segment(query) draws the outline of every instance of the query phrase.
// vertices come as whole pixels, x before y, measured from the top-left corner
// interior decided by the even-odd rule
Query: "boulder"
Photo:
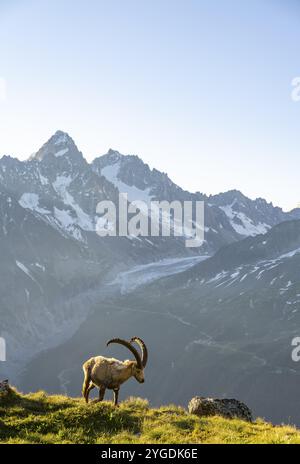
[[[188,408],[190,414],[194,414],[200,417],[207,416],[216,416],[216,415],[231,419],[233,418],[237,418],[251,422],[253,419],[251,410],[243,403],[235,399],[218,399],[199,397],[193,397],[189,403]]]
[[[8,393],[10,389],[9,387],[9,383],[8,380],[3,380],[5,381],[0,381],[0,393]]]

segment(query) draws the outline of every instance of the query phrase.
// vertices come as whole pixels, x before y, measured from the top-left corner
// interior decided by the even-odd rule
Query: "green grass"
[[[300,443],[300,431],[290,426],[274,426],[261,420],[252,424],[239,420],[230,420],[219,417],[201,418],[190,414],[182,408],[174,405],[164,406],[155,409],[149,407],[148,401],[138,398],[131,398],[121,403],[119,408],[114,408],[111,402],[93,403],[86,405],[82,399],[59,396],[50,396],[43,392],[32,393],[25,396],[13,390],[7,395],[0,395],[0,443],[107,443],[146,443],[150,444],[199,443],[241,443],[246,444],[253,443]]]

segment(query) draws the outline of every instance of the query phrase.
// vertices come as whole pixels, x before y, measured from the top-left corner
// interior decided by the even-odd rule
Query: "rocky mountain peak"
[[[76,160],[83,160],[83,155],[78,149],[75,143],[71,137],[65,132],[58,130],[40,149],[31,159],[33,160],[40,161],[46,160],[50,157],[53,162],[53,159],[66,158]]]
[[[118,151],[110,148],[107,153],[106,155],[108,159],[114,160],[117,161],[121,159],[121,158],[125,156],[123,155]]]
[[[60,144],[65,144],[74,143],[73,139],[69,136],[69,134],[60,130],[57,130],[53,136],[51,138],[55,144],[59,145]]]

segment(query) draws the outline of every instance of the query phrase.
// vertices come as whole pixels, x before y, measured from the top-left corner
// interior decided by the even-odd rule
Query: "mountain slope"
[[[93,354],[110,355],[111,351],[104,346],[109,336],[121,336],[129,339],[136,333],[146,340],[150,354],[150,362],[147,368],[147,381],[143,387],[144,394],[155,404],[169,401],[184,404],[194,395],[236,397],[248,404],[255,414],[263,416],[275,423],[288,422],[300,424],[298,387],[300,371],[297,363],[292,361],[292,338],[299,336],[300,294],[300,221],[290,221],[275,227],[265,235],[246,239],[220,250],[215,256],[178,273],[150,281],[145,278],[139,286],[132,286],[129,280],[126,290],[123,279],[106,298],[104,294],[99,300],[99,307],[81,326],[79,331],[67,342],[53,351],[42,354],[29,365],[21,383],[26,390],[36,387],[56,391],[61,390],[73,394],[79,391],[82,379],[81,364]],[[36,379],[35,372],[41,372],[41,366],[55,359],[59,361]],[[139,394],[139,385],[124,385],[124,394]],[[113,352],[122,359],[127,353],[116,347]]]
[[[265,199],[259,198],[255,200],[251,200],[240,192],[235,190],[230,191],[209,197],[209,202],[214,205],[219,207],[225,213],[234,229],[239,235],[246,236],[253,236],[265,233],[273,226],[281,222],[299,218],[296,212],[284,213],[280,207],[274,207],[272,203],[267,203]]]

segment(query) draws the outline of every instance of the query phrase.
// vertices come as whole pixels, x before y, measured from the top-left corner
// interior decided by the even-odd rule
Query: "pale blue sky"
[[[0,0],[0,77],[6,81],[6,99],[0,98],[0,154],[10,154],[24,159],[37,149],[58,129],[69,132],[88,160],[113,148],[125,154],[137,154],[152,167],[165,171],[177,183],[188,190],[215,193],[235,188],[254,198],[260,196],[288,210],[300,204],[299,167],[300,103],[291,99],[291,80],[300,74],[300,6],[296,0],[93,0]]]

